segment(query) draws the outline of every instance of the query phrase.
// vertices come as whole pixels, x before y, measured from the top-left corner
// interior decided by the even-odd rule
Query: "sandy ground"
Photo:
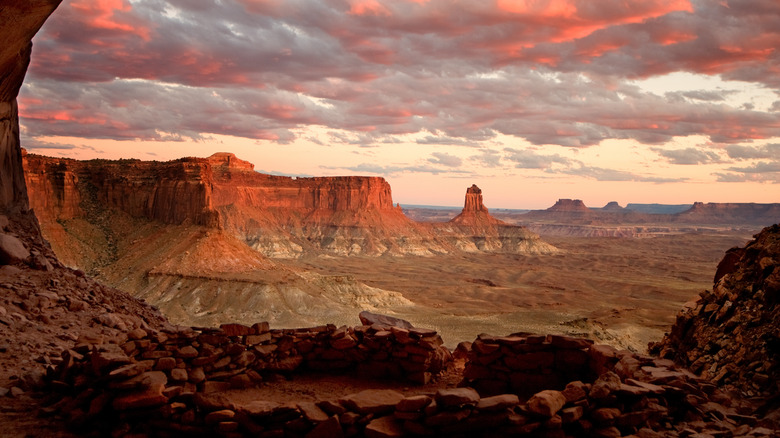
[[[648,342],[658,340],[671,325],[678,310],[702,290],[710,288],[717,264],[727,249],[744,243],[751,237],[748,233],[725,232],[714,234],[689,234],[643,238],[599,238],[545,237],[546,241],[563,250],[562,254],[533,256],[497,254],[481,254],[429,257],[390,257],[310,258],[287,263],[326,275],[344,275],[376,288],[399,292],[417,306],[389,310],[419,326],[438,329],[448,346],[453,347],[460,341],[471,341],[480,333],[500,335],[518,332],[585,334],[616,346],[644,352]]]

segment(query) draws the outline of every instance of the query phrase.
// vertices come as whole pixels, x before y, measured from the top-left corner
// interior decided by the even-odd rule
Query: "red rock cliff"
[[[28,187],[31,205],[41,220],[63,220],[86,217],[85,208],[112,208],[136,217],[146,218],[170,224],[180,224],[188,221],[196,224],[217,227],[218,215],[211,205],[211,178],[210,163],[202,159],[183,159],[164,163],[133,160],[108,161],[104,160],[83,161],[53,158],[30,154],[24,156],[25,177]]]
[[[228,153],[219,153],[207,158],[185,158],[168,162],[147,162],[136,160],[97,160],[83,161],[45,157],[26,153],[24,164],[33,207],[42,214],[56,220],[84,216],[84,197],[93,197],[99,205],[125,212],[135,217],[142,217],[170,224],[179,224],[186,221],[207,226],[218,226],[218,209],[230,206],[239,208],[280,209],[294,211],[313,220],[340,212],[376,211],[408,222],[399,209],[393,206],[390,185],[381,177],[332,177],[298,178],[261,174],[253,171],[253,165]]]

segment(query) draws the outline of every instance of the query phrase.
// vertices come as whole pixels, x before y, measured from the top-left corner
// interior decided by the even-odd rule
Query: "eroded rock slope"
[[[718,266],[712,290],[703,292],[680,312],[670,333],[659,343],[651,349],[663,357],[671,358],[716,383],[730,388],[746,397],[767,397],[780,395],[780,246],[780,224],[763,229],[746,247],[730,249]]]

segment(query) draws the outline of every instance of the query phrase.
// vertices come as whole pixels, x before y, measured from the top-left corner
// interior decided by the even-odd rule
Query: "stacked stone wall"
[[[481,335],[470,345],[464,375],[465,383],[475,388],[482,394],[492,394],[513,393],[523,396],[529,396],[544,389],[561,389],[571,381],[593,381],[618,361],[617,351],[605,345],[596,345],[589,339],[552,335],[537,335],[517,334],[503,337]]]
[[[249,327],[230,323],[218,329],[183,328],[161,332],[131,330],[123,343],[81,343],[63,354],[63,361],[49,371],[49,387],[55,392],[42,414],[62,416],[76,429],[116,436],[327,437],[491,436],[687,436],[698,433],[725,437],[747,435],[760,436],[766,429],[757,426],[758,420],[727,404],[731,400],[713,385],[675,368],[671,361],[640,356],[576,338],[549,336],[480,337],[472,343],[464,374],[464,387],[439,389],[436,393],[407,396],[392,390],[369,390],[337,398],[291,403],[230,397],[224,390],[251,387],[275,373],[304,373],[308,371],[359,372],[377,378],[400,378],[425,383],[448,363],[449,354],[432,330],[369,325],[350,328],[329,326],[289,330],[270,330],[265,322]],[[513,391],[494,395],[467,386],[498,391],[497,380]],[[490,379],[474,378],[475,369],[489,372]],[[519,384],[519,377],[512,378],[513,372],[522,372],[527,382]]]

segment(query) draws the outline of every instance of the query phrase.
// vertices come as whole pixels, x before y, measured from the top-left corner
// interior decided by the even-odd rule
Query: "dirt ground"
[[[453,348],[460,341],[472,341],[480,332],[501,335],[517,332],[584,334],[615,346],[644,352],[648,342],[659,340],[672,324],[679,309],[703,290],[711,288],[714,272],[725,251],[734,246],[742,245],[752,237],[749,233],[721,232],[722,233],[669,235],[646,238],[544,237],[563,252],[556,255],[473,254],[433,257],[389,257],[311,258],[286,263],[325,275],[345,276],[379,289],[399,292],[416,306],[389,310],[417,325],[438,330],[449,347]]]

